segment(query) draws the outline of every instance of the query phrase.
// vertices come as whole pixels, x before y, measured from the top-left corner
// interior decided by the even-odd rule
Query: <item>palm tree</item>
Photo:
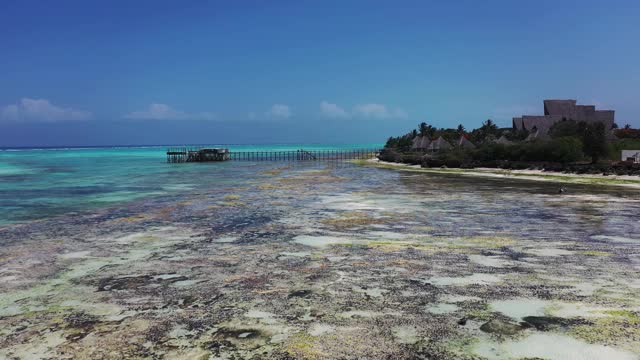
[[[489,119],[484,122],[482,127],[486,129],[491,131],[492,130],[497,130],[497,127],[494,122],[490,119]]]
[[[467,132],[466,131],[465,127],[461,124],[459,124],[457,128],[457,132],[459,135],[463,135]]]
[[[421,122],[419,125],[419,132],[421,136],[423,136],[427,135],[428,130],[428,126],[426,122]]]

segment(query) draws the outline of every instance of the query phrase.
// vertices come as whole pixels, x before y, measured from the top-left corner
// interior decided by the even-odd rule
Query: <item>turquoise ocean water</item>
[[[147,197],[172,195],[206,186],[221,185],[232,186],[236,183],[249,179],[264,165],[246,162],[234,162],[198,164],[167,164],[165,153],[167,146],[131,147],[16,149],[0,149],[0,225],[35,220],[66,213],[116,205]],[[310,144],[289,144],[285,145],[212,145],[228,148],[232,151],[307,150],[325,149],[376,148],[383,144],[352,144],[346,145]]]

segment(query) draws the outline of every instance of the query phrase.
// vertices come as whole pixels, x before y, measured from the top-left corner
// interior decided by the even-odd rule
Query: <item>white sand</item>
[[[414,165],[381,161],[375,158],[365,161],[369,165],[392,166],[402,170],[449,174],[456,174],[466,176],[474,176],[498,178],[513,178],[529,180],[557,182],[580,183],[598,185],[623,186],[640,189],[640,177],[636,176],[622,175],[609,175],[607,176],[595,174],[580,174],[556,172],[537,170],[511,170],[494,168],[454,169],[444,168],[421,168],[420,165]],[[610,180],[612,180],[626,181],[623,183]]]

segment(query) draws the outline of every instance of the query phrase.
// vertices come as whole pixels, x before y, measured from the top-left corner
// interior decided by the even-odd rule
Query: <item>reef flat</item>
[[[223,186],[189,186],[164,195],[0,227],[0,358],[14,359],[365,359],[638,359],[640,351],[640,192],[632,189],[572,184],[562,196],[553,183],[407,172],[343,164],[337,166],[264,164],[253,168],[254,176],[227,181]]]

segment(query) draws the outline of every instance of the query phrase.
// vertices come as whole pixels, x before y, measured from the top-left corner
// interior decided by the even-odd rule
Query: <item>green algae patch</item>
[[[629,310],[607,310],[602,312],[606,314],[617,317],[625,318],[630,320],[633,321],[640,321],[640,316],[638,312],[634,312]]]
[[[236,194],[229,194],[224,196],[224,199],[229,201],[233,200],[237,200],[241,198],[241,196]]]
[[[490,319],[494,314],[490,311],[487,309],[474,309],[467,312],[466,315],[467,318],[474,319],[480,321],[486,321]]]
[[[289,338],[284,346],[286,353],[296,358],[305,359],[322,359],[329,356],[318,348],[319,337],[310,335],[310,334],[303,332],[299,332]]]
[[[636,352],[640,352],[640,319],[637,314],[629,311],[621,310],[614,310],[605,312],[614,316],[594,319],[591,324],[579,325],[570,329],[569,334],[592,344],[599,344],[619,347]]]

